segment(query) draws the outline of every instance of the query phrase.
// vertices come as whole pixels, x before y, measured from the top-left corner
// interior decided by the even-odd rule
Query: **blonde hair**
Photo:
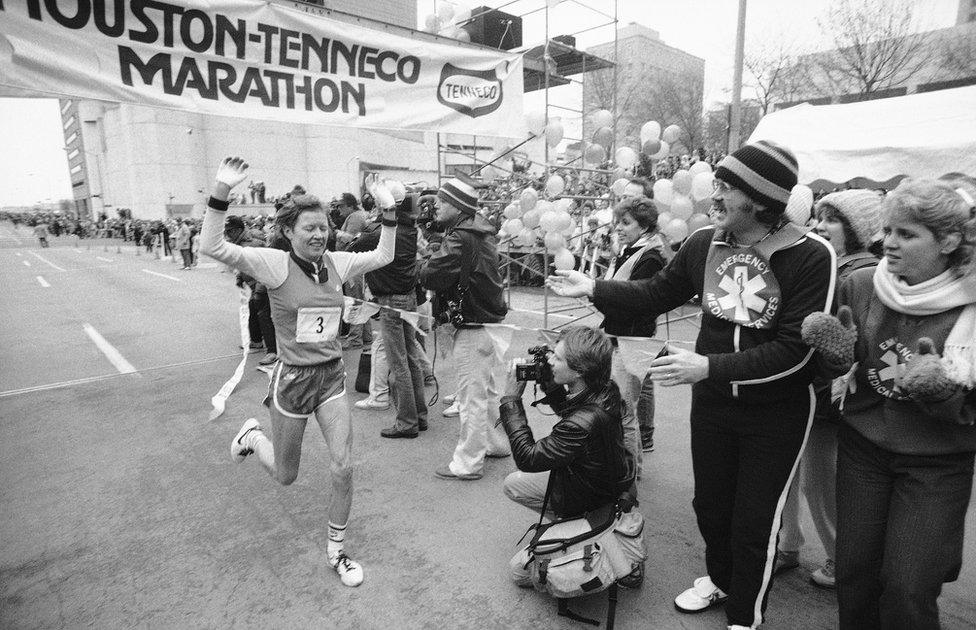
[[[905,179],[885,197],[884,205],[886,216],[901,216],[927,227],[939,240],[954,232],[961,235],[960,245],[948,256],[949,269],[957,276],[967,275],[974,265],[974,253],[976,249],[976,211],[956,189],[961,188],[976,200],[976,188],[964,181],[917,180]]]

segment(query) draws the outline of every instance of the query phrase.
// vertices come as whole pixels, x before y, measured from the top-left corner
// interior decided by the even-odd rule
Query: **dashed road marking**
[[[142,271],[149,274],[161,277],[177,282],[182,282],[182,280],[178,278],[164,274],[152,271],[147,269],[143,269]]]
[[[98,260],[105,262],[113,262],[113,260],[111,259],[98,256],[97,259]]]
[[[119,373],[128,374],[137,372],[136,368],[123,357],[119,351],[106,340],[102,336],[97,330],[88,323],[84,323],[83,326],[86,333],[100,350],[118,371]]]
[[[45,288],[49,288],[51,285],[41,276],[36,276],[36,278],[38,282],[41,286]]]
[[[61,271],[65,271],[65,269],[58,266],[41,256],[33,252],[28,252],[33,256],[39,260],[47,264],[56,270]]]
[[[22,261],[25,266],[30,267],[31,267],[31,263],[29,261],[23,260],[25,261]]]

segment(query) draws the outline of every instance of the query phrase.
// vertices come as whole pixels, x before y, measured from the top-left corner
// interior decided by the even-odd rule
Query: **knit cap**
[[[714,177],[740,190],[752,200],[770,210],[779,213],[784,212],[790,196],[791,189],[798,183],[798,164],[796,158],[788,149],[769,141],[763,140],[743,146],[721,160],[715,170]]]
[[[438,198],[448,202],[459,209],[462,213],[472,215],[476,213],[478,209],[478,194],[474,187],[458,178],[453,178],[444,182],[438,191]]]
[[[816,205],[818,215],[824,206],[829,206],[835,209],[849,224],[863,247],[868,247],[875,239],[875,235],[882,229],[882,211],[883,199],[880,195],[873,191],[861,189],[853,189],[831,193],[823,197]]]

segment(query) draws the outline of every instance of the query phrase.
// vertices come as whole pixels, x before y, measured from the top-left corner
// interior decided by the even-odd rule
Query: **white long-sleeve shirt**
[[[206,211],[200,237],[200,252],[234,268],[252,277],[272,290],[281,286],[287,277],[289,252],[267,247],[243,247],[226,241],[223,237],[223,226],[226,212],[211,208]],[[377,249],[367,252],[325,252],[324,256],[329,256],[343,283],[353,277],[382,267],[393,261],[396,227],[383,225]]]

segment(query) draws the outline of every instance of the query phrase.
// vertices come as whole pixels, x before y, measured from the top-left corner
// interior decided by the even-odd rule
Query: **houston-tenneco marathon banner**
[[[134,103],[220,115],[291,122],[459,132],[468,134],[517,135],[522,125],[522,62],[520,56],[426,41],[330,19],[325,11],[297,3],[276,4],[262,0],[177,0],[0,0],[0,96],[62,96]]]

